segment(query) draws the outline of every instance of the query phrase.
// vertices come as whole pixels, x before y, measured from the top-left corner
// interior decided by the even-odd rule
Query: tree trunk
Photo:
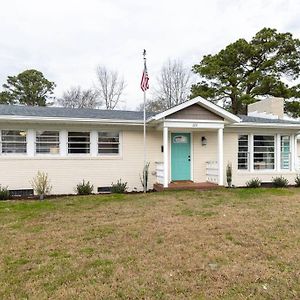
[[[232,94],[233,95],[230,95],[231,102],[232,112],[234,114],[238,114],[239,112],[237,97],[236,96]]]

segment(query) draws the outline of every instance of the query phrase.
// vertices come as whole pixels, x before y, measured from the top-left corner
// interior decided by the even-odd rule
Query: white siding
[[[217,137],[217,131],[210,131],[204,132],[193,132],[193,151],[194,169],[193,167],[194,175],[194,181],[199,182],[206,182],[206,161],[216,161],[217,159],[218,148]],[[203,146],[201,142],[201,137],[205,137],[207,140],[207,145]],[[225,141],[225,135],[224,137],[224,143]]]
[[[31,188],[30,181],[36,174],[38,170],[43,171],[48,173],[53,187],[52,194],[63,194],[74,193],[74,189],[77,183],[84,179],[90,181],[94,186],[96,192],[98,186],[109,186],[120,178],[124,182],[128,182],[129,190],[135,189],[140,190],[142,189],[139,176],[142,172],[143,166],[143,134],[142,130],[118,128],[122,133],[121,153],[120,157],[104,157],[88,155],[58,156],[37,156],[31,157],[24,155],[20,156],[0,155],[0,184],[9,187],[9,189],[22,189]],[[155,161],[162,161],[161,145],[162,137],[162,133],[157,131],[151,131],[148,135],[148,160],[150,163],[149,187],[151,188],[156,178],[152,173],[155,169]],[[93,130],[108,130],[108,127],[102,128],[84,128],[84,131]],[[78,130],[81,128],[72,127],[72,130]],[[19,128],[24,129],[24,126],[13,126]],[[48,126],[47,129],[54,129],[53,126]],[[118,130],[116,127],[112,130]],[[65,153],[65,150],[61,152]]]
[[[89,180],[95,187],[95,193],[98,186],[109,186],[119,179],[128,182],[129,190],[142,190],[139,176],[142,172],[143,166],[143,134],[142,127],[132,126],[95,126],[83,125],[79,126],[73,125],[48,125],[16,124],[0,123],[0,129],[14,129],[29,130],[30,140],[29,155],[0,155],[0,184],[6,186],[10,189],[22,189],[31,188],[30,181],[36,174],[38,170],[48,173],[53,187],[52,194],[63,194],[74,193],[75,185],[83,180]],[[226,164],[231,162],[233,170],[232,183],[236,186],[243,186],[251,178],[258,177],[263,181],[270,182],[274,176],[284,175],[293,185],[296,173],[289,171],[247,171],[237,170],[238,134],[261,133],[274,134],[279,133],[292,135],[296,131],[288,130],[279,131],[275,129],[262,130],[256,129],[241,129],[225,128],[224,135],[224,181],[226,186]],[[101,157],[97,155],[96,150],[97,146],[94,139],[91,149],[92,153],[88,155],[67,155],[66,143],[68,130],[73,131],[92,131],[92,136],[97,137],[97,132],[109,130],[120,131],[121,141],[120,156]],[[206,161],[217,161],[218,146],[217,139],[217,130],[203,131],[193,130],[192,135],[193,181],[198,182],[206,182]],[[35,155],[32,148],[35,130],[59,130],[61,138],[60,155]],[[163,143],[163,132],[155,129],[149,129],[147,133],[147,159],[150,163],[149,188],[151,188],[156,179],[155,172],[155,162],[163,162],[161,147]],[[207,145],[202,146],[201,139],[202,135],[207,138]]]
[[[246,182],[250,179],[258,177],[262,182],[271,182],[273,177],[281,176],[281,175],[288,179],[290,184],[294,184],[294,180],[296,175],[296,171],[280,170],[252,170],[251,172],[246,170],[237,170],[238,136],[240,134],[278,134],[276,133],[292,135],[295,132],[290,131],[271,129],[237,129],[239,130],[228,129],[229,132],[226,132],[224,136],[224,177],[224,183],[226,186],[226,166],[228,162],[232,163],[233,174],[232,179],[232,184],[236,186],[245,186]]]

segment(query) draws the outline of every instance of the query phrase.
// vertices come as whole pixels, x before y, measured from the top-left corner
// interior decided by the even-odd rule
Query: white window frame
[[[66,151],[68,156],[85,156],[83,157],[91,156],[92,150],[91,148],[92,144],[92,136],[91,131],[75,130],[71,130],[73,131],[68,130],[67,133],[66,140],[67,144],[66,145]],[[85,153],[69,153],[69,133],[75,133],[73,132],[78,133],[89,133],[89,152]]]
[[[97,156],[102,157],[120,157],[121,155],[121,132],[117,130],[98,130],[97,133]],[[101,133],[102,132],[108,133],[110,132],[114,133],[118,133],[118,139],[119,137],[118,146],[118,153],[99,153],[99,133]]]
[[[251,160],[251,154],[250,156],[251,149],[251,144],[250,140],[251,136],[248,134],[244,134],[240,133],[242,134],[238,134],[238,144],[237,161],[237,167],[238,171],[248,171],[250,170]],[[247,168],[245,169],[239,169],[239,152],[240,154],[239,147],[239,137],[241,136],[247,136],[248,140],[247,138],[248,145],[247,145],[248,147],[248,151],[244,153],[247,153]]]
[[[26,129],[9,129],[5,128],[7,129],[1,129],[0,132],[0,155],[3,156],[27,156],[28,154],[28,130]],[[25,147],[26,151],[21,153],[2,153],[3,148],[2,135],[2,131],[20,131],[26,132],[26,134]]]
[[[253,158],[253,169],[256,173],[256,171],[261,172],[261,171],[265,172],[269,172],[276,171],[276,167],[277,161],[276,162],[277,154],[276,135],[274,134],[255,133],[254,133],[252,138],[253,138],[252,146]],[[273,161],[274,167],[270,169],[255,169],[254,166],[254,153],[255,155],[254,148],[254,137],[257,136],[266,136],[273,137],[274,139],[274,163]]]
[[[77,157],[83,159],[85,158],[90,159],[91,157],[104,160],[109,159],[122,159],[123,155],[123,131],[119,130],[107,130],[106,128],[102,130],[78,130],[56,129],[48,129],[48,128],[39,130],[37,129],[21,129],[17,128],[9,129],[5,128],[0,130],[0,156],[4,157],[6,156],[10,156],[34,158],[35,157],[39,159],[43,158],[48,159],[53,158],[57,159],[61,157],[62,158],[75,158]],[[2,153],[2,130],[9,130],[26,131],[26,153]],[[59,133],[59,151],[57,154],[45,153],[36,153],[36,137],[38,131],[54,131]],[[98,132],[115,132],[119,133],[119,153],[98,154]],[[89,153],[68,153],[69,146],[68,137],[69,132],[85,132],[89,133],[90,138],[89,145],[90,146]]]
[[[35,151],[34,150],[35,155],[40,156],[59,156],[61,152],[61,134],[59,130],[56,130],[46,129],[44,130],[36,130],[35,133],[34,147]],[[53,142],[37,142],[38,131],[39,132],[46,132],[44,131],[57,132],[58,134],[58,143],[57,141],[58,147],[58,152],[56,153],[38,153],[37,150],[37,145],[38,143],[45,144],[53,144]]]
[[[280,134],[279,137],[279,141],[280,145],[279,145],[278,149],[280,152],[279,158],[280,158],[279,162],[279,166],[280,170],[285,171],[292,170],[292,136],[287,134]],[[288,159],[288,168],[282,168],[282,153],[283,155],[282,148],[282,138],[284,137],[288,137],[289,146]]]
[[[257,173],[261,174],[266,173],[275,173],[277,172],[286,173],[294,171],[294,164],[293,157],[295,144],[294,146],[293,141],[294,135],[292,134],[282,132],[272,134],[264,132],[260,133],[254,132],[256,133],[238,133],[238,136],[243,135],[248,135],[249,159],[249,165],[248,170],[244,169],[238,169],[238,137],[237,140],[237,173]],[[254,135],[269,136],[274,136],[274,169],[254,169]],[[290,136],[290,169],[281,169],[281,136]]]

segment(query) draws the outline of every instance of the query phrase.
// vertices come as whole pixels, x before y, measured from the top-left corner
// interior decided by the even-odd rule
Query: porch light
[[[202,136],[201,139],[202,146],[206,146],[207,145],[207,141],[206,137]]]

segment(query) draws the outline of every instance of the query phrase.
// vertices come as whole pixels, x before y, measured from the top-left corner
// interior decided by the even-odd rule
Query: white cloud
[[[281,31],[291,31],[295,37],[300,37],[300,24],[297,14],[300,10],[300,4],[297,0],[283,1],[270,0],[264,1],[220,0],[202,1],[198,0],[182,1],[167,0],[163,1],[154,0],[145,2],[134,0],[104,0],[68,1],[9,0],[2,3],[0,13],[1,24],[0,31],[0,83],[4,83],[7,76],[16,74],[27,68],[35,68],[42,71],[47,78],[57,83],[56,93],[59,96],[63,90],[73,85],[91,86],[95,80],[95,69],[98,63],[118,70],[124,76],[128,86],[124,95],[127,108],[135,108],[142,99],[142,94],[139,87],[142,69],[142,50],[146,47],[148,54],[148,67],[152,86],[163,62],[170,58],[181,58],[189,67],[200,61],[202,55],[217,52],[229,43],[243,37],[249,39],[263,27],[273,27]]]

